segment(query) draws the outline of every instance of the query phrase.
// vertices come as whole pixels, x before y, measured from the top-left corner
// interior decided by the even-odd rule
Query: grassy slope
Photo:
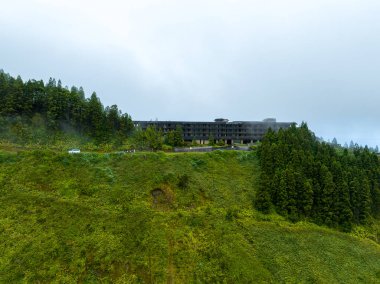
[[[250,283],[255,282],[380,283],[380,246],[372,241],[358,238],[303,222],[292,224],[275,215],[265,216],[255,211],[252,206],[258,170],[257,161],[254,155],[243,152],[217,152],[209,154],[169,154],[157,153],[117,155],[97,154],[70,155],[45,152],[0,153],[0,258],[0,282],[16,282],[24,280],[28,282],[95,282],[100,279],[106,282],[153,282],[157,283],[170,282]],[[188,186],[179,185],[180,178],[186,181],[185,174],[189,177]]]

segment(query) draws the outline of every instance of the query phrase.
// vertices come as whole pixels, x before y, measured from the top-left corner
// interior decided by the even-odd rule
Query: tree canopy
[[[349,230],[353,224],[364,224],[370,221],[372,217],[379,216],[380,204],[380,165],[378,157],[366,147],[355,146],[352,150],[343,149],[342,153],[338,153],[334,147],[324,142],[319,142],[314,135],[308,128],[306,123],[302,123],[300,127],[292,126],[287,130],[280,129],[277,133],[269,130],[258,149],[258,154],[261,167],[261,183],[256,198],[257,208],[265,212],[269,212],[273,209],[292,220],[309,219],[317,223]]]
[[[109,107],[104,107],[99,98],[95,92],[88,98],[86,98],[82,87],[78,88],[74,86],[70,90],[66,87],[62,87],[61,80],[57,83],[55,79],[50,78],[46,84],[42,81],[30,80],[23,82],[20,76],[14,78],[0,70],[0,117],[0,127],[5,128],[15,128],[14,135],[23,140],[27,139],[32,137],[20,137],[24,131],[28,136],[28,126],[37,126],[32,124],[38,122],[40,126],[45,126],[50,133],[63,132],[75,132],[83,136],[87,136],[92,138],[98,143],[121,141],[126,138],[133,128],[133,124],[130,116],[125,113],[123,114],[115,104]],[[29,136],[33,134],[29,130]]]

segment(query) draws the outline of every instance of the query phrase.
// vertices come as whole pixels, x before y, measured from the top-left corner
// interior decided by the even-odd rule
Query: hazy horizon
[[[46,81],[51,77],[62,80],[63,86],[83,86],[88,98],[94,90],[105,105],[117,104],[122,111],[131,115],[133,120],[212,121],[219,116],[234,121],[258,121],[273,116],[279,121],[307,122],[310,128],[319,137],[329,140],[336,138],[340,144],[352,141],[373,147],[380,144],[379,116],[378,112],[380,81],[378,77],[380,66],[380,2],[367,0],[361,1],[312,0],[274,1],[193,1],[189,2],[169,1],[79,1],[18,0],[4,3],[0,12],[0,35],[2,39],[0,58],[0,68],[14,76],[20,75],[23,80],[33,79]]]

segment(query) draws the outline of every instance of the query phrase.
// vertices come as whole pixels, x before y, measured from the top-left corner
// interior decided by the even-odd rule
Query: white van
[[[67,152],[70,154],[79,154],[81,152],[80,149],[71,149]]]

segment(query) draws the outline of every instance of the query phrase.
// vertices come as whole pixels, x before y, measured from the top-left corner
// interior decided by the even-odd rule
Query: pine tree
[[[96,139],[97,143],[101,143],[109,141],[117,141],[119,144],[133,128],[133,124],[129,114],[122,115],[115,104],[105,110],[99,99],[94,92],[90,99],[85,99],[85,95],[82,87],[78,88],[72,87],[69,92],[68,87],[63,88],[60,79],[57,84],[56,79],[50,78],[46,85],[41,81],[30,80],[24,83],[20,76],[14,78],[4,72],[0,72],[0,116],[15,120],[19,118],[14,129],[26,129],[34,125],[31,119],[38,117],[46,122],[38,125],[43,125],[49,128],[49,133],[45,133],[45,136],[51,135],[51,137],[60,136],[60,132],[71,132],[73,129],[83,135],[85,134]]]
[[[367,222],[368,218],[370,215],[371,209],[370,188],[370,183],[367,177],[364,177],[362,181],[358,195],[359,208],[358,217],[359,223],[363,224]]]
[[[175,130],[171,130],[166,133],[165,138],[165,143],[168,145],[175,147],[180,147],[184,145],[183,132],[182,127],[179,125],[177,125]]]
[[[296,221],[298,219],[297,198],[296,173],[297,175],[299,174],[295,172],[293,168],[289,166],[284,171],[284,175],[288,200],[287,203],[287,210],[289,217],[292,221]]]
[[[154,126],[148,126],[146,130],[145,131],[145,137],[147,142],[147,146],[154,151],[156,151],[162,149],[163,141],[163,136],[161,130],[157,130]]]
[[[304,191],[300,192],[299,199],[301,204],[300,209],[303,215],[307,217],[309,217],[310,216],[312,212],[313,202],[313,188],[311,180],[305,180],[303,184],[303,190]]]
[[[333,218],[334,212],[332,206],[333,208],[333,196],[335,189],[335,185],[333,181],[333,176],[325,165],[322,165],[321,170],[322,185],[321,196],[321,216],[324,223],[328,225],[333,225]]]
[[[276,198],[276,207],[279,214],[283,215],[287,215],[288,203],[288,192],[286,175],[284,171],[280,172],[278,172],[276,176],[277,176],[278,184]]]
[[[267,214],[270,213],[272,207],[271,194],[270,190],[271,188],[271,181],[269,177],[265,174],[263,172],[260,176],[260,181],[258,189],[256,193],[255,205],[258,210],[262,212]]]
[[[93,92],[89,100],[88,101],[86,108],[86,119],[87,133],[98,141],[103,141],[105,137],[105,117],[103,105],[101,103],[95,92]]]
[[[336,183],[337,199],[334,203],[334,210],[336,215],[335,222],[336,222],[346,231],[350,231],[350,230],[352,226],[353,218],[353,214],[350,203],[350,199],[349,188],[347,183],[343,177],[343,179],[339,178]]]
[[[353,222],[364,224],[372,216],[380,216],[380,162],[376,154],[372,153],[368,147],[360,147],[351,141],[350,145],[351,151],[344,149],[342,153],[338,153],[333,145],[318,140],[312,132],[308,129],[306,124],[302,123],[298,128],[294,125],[287,129],[276,132],[269,130],[258,149],[258,154],[262,175],[266,177],[265,181],[261,183],[260,198],[270,200],[279,214],[287,216],[291,220],[296,220],[300,217],[310,217],[317,223],[338,227],[346,231],[351,230]],[[337,145],[336,137],[332,143]]]
[[[181,126],[179,125],[177,125],[175,130],[174,133],[174,146],[179,147],[183,146],[184,142],[183,135],[183,131]]]

